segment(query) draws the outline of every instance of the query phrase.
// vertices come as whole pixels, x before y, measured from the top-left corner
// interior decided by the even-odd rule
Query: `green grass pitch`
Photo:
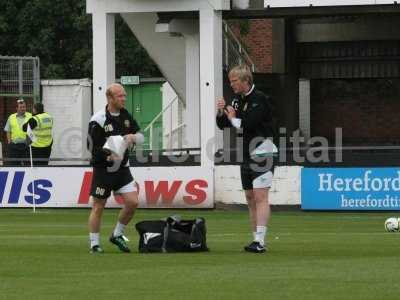
[[[385,219],[396,213],[342,213],[320,212],[273,212],[268,235],[269,252],[265,254],[243,253],[243,247],[250,239],[247,211],[139,210],[131,224],[147,219],[159,219],[172,214],[179,214],[184,218],[202,216],[206,218],[208,233],[208,245],[211,251],[207,253],[141,254],[137,252],[138,235],[131,225],[126,232],[134,253],[127,254],[121,253],[106,240],[114,226],[117,210],[106,210],[103,218],[102,241],[105,254],[95,255],[88,254],[87,219],[89,211],[85,209],[40,209],[35,215],[28,209],[0,209],[0,299],[74,299],[241,299],[389,299],[398,299],[400,295],[399,275],[400,271],[400,233],[385,233],[383,224]]]

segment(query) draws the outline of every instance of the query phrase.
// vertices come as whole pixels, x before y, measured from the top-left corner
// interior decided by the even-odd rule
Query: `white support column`
[[[200,147],[200,113],[199,115],[200,107],[200,78],[199,76],[200,72],[199,43],[199,34],[185,35],[186,47],[186,112],[185,119],[187,135],[186,135],[188,144],[190,148],[195,148]]]
[[[106,102],[105,92],[108,85],[115,82],[115,18],[114,14],[109,14],[101,11],[99,12],[94,12],[92,16],[93,40],[93,111],[95,112],[101,109],[105,106]]]
[[[223,96],[222,85],[222,15],[221,11],[216,11],[208,5],[200,9],[200,106],[201,140],[201,166],[214,168],[215,139],[216,127],[215,121],[216,105],[216,98]]]

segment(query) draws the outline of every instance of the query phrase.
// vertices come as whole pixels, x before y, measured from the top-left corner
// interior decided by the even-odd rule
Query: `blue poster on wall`
[[[400,210],[400,168],[303,168],[301,174],[301,208],[307,210]]]

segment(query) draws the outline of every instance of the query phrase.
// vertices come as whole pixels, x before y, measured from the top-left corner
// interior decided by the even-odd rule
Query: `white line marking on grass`
[[[80,239],[87,238],[87,235],[32,235],[27,235],[12,234],[8,235],[0,236],[0,240],[4,238],[5,240],[6,238],[8,239],[11,237],[18,237],[18,239],[34,240],[41,239],[60,239],[58,240],[65,239],[69,239],[73,238]]]
[[[6,227],[15,228],[45,228],[43,227],[48,228],[50,227],[55,228],[83,228],[87,228],[87,224],[71,224],[67,223],[63,224],[45,223],[36,224],[32,223],[20,223],[16,224],[10,223],[6,224],[2,223],[4,224],[0,224],[0,227],[3,227],[8,228]],[[102,225],[102,228],[113,228],[113,225]]]
[[[236,236],[243,235],[247,235],[247,233],[238,234],[236,233],[231,233],[215,234],[209,234],[209,233],[206,235],[211,236],[217,237],[230,236]]]

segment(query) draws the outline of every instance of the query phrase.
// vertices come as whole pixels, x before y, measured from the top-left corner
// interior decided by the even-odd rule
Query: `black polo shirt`
[[[246,96],[234,95],[230,102],[227,102],[227,105],[231,105],[236,111],[236,118],[241,119],[241,127],[243,131],[243,157],[245,162],[250,160],[250,154],[261,142],[261,141],[253,145],[250,143],[253,139],[258,138],[258,140],[274,137],[271,100],[270,97],[253,87],[250,93]],[[225,127],[233,127],[226,115],[225,114],[216,118],[217,125],[221,130]]]
[[[109,150],[103,149],[104,144],[109,136],[132,134],[137,133],[140,129],[137,123],[126,109],[121,109],[119,115],[113,115],[108,111],[106,105],[106,108],[94,114],[90,119],[88,131],[88,148],[92,155],[91,164],[94,167],[111,167],[114,163],[107,161],[107,157],[111,154]],[[128,166],[128,150],[127,150],[121,163],[120,167]]]

